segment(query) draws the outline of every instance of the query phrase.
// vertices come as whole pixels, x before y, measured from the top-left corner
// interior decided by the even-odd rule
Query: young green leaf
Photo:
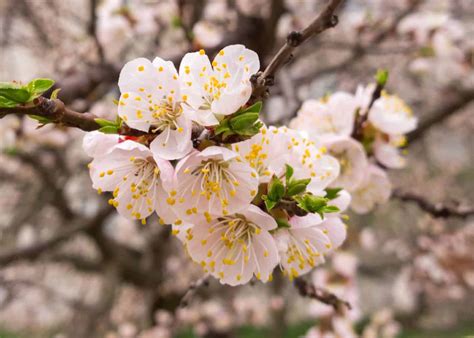
[[[222,120],[215,130],[214,132],[216,136],[223,133],[227,131],[230,131],[229,120],[227,119],[223,119],[225,120]]]
[[[262,102],[260,101],[258,101],[251,106],[245,109],[243,112],[248,113],[246,112],[260,113],[262,106]]]
[[[237,116],[232,118],[229,120],[230,126],[231,129],[235,131],[243,131],[247,129],[253,125],[258,119],[260,114],[252,112],[248,112]]]
[[[29,91],[25,88],[15,83],[1,82],[0,83],[0,96],[2,96],[6,99],[17,103],[25,103],[29,101],[30,97],[31,96]]]
[[[306,191],[306,189],[307,185],[311,182],[311,178],[306,178],[308,179],[292,180],[288,183],[287,184],[287,191],[286,195],[288,196],[292,196],[300,194]]]
[[[338,212],[341,210],[336,206],[329,205],[325,206],[322,210],[323,213],[333,213]]]
[[[283,218],[276,218],[275,220],[278,226],[278,228],[290,228],[291,226],[287,220]]]
[[[50,99],[57,99],[58,95],[61,90],[61,88],[56,88],[51,94]]]
[[[110,126],[117,127],[117,126],[116,122],[100,118],[95,118],[94,121],[102,127]]]
[[[284,165],[286,166],[285,176],[287,184],[287,186],[290,180],[293,175],[294,171],[293,167],[292,167],[288,164]]]
[[[275,206],[278,203],[275,201],[269,200],[268,198],[264,200],[265,204],[265,205],[268,211],[272,210]]]
[[[0,108],[10,108],[15,107],[18,103],[5,97],[1,96],[0,97]]]
[[[49,123],[52,123],[52,121],[46,117],[37,115],[27,115],[31,118],[39,122],[40,124],[45,125]]]
[[[339,196],[339,192],[343,189],[341,188],[327,188],[325,189],[326,193],[325,198],[332,200],[338,197]]]
[[[321,215],[323,211],[322,211],[325,206],[327,206],[328,199],[324,197],[312,195],[310,194],[306,194],[302,196],[295,197],[296,202],[297,200],[297,205],[302,209],[311,213],[317,213]]]
[[[37,97],[39,96],[51,88],[54,84],[54,80],[45,78],[40,78],[32,80],[28,83],[27,87],[31,95]]]
[[[388,81],[388,76],[389,74],[387,70],[385,69],[379,69],[376,74],[375,77],[376,81],[379,86],[385,86],[387,81]]]
[[[115,126],[110,125],[108,126],[104,126],[99,129],[100,132],[107,134],[117,134],[118,132],[118,128]]]
[[[274,177],[270,184],[268,194],[268,199],[272,201],[277,202],[284,196],[285,192],[285,188],[281,180],[276,177]]]

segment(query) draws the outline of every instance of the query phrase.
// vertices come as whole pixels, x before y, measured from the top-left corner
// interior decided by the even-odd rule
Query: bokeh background
[[[346,0],[339,11],[339,25],[300,47],[291,62],[278,75],[264,106],[264,118],[269,124],[286,125],[305,100],[340,90],[354,92],[357,85],[371,82],[377,69],[386,68],[391,73],[387,89],[405,99],[419,118],[419,129],[409,135],[407,168],[389,172],[394,189],[392,200],[366,216],[349,215],[349,237],[342,249],[307,278],[313,284],[328,289],[350,302],[353,309],[336,321],[331,307],[300,296],[292,283],[277,275],[271,284],[258,283],[232,288],[211,280],[193,293],[186,306],[178,305],[191,284],[202,276],[201,268],[193,264],[167,227],[160,226],[155,218],[145,226],[122,218],[92,189],[86,166],[89,160],[81,148],[83,132],[50,125],[37,129],[37,121],[11,116],[0,119],[0,337],[343,337],[474,337],[474,217],[456,214],[437,214],[428,207],[445,205],[455,210],[472,207],[474,200],[474,2],[470,0]],[[210,56],[227,44],[242,43],[257,52],[265,66],[290,31],[303,28],[326,3],[319,0],[0,0],[0,81],[28,81],[36,77],[51,77],[61,89],[58,97],[77,111],[90,111],[104,118],[114,118],[116,111],[113,101],[118,97],[117,76],[124,63],[137,56],[160,56],[178,63],[184,53],[204,47]],[[417,201],[407,200],[406,193],[417,194]]]

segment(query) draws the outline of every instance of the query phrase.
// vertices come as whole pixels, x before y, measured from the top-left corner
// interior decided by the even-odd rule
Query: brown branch
[[[19,260],[28,259],[33,259],[37,257],[47,250],[48,250],[66,241],[78,233],[95,228],[100,226],[105,218],[112,212],[112,208],[107,207],[100,212],[93,218],[89,220],[81,220],[75,225],[48,239],[24,248],[20,248],[9,252],[0,253],[0,266],[5,266]]]
[[[295,49],[310,38],[323,32],[324,31],[337,25],[339,19],[333,14],[343,0],[330,0],[329,2],[323,10],[307,27],[300,31],[294,31],[289,34],[285,43],[280,49],[263,72],[259,72],[252,77],[253,91],[253,101],[257,101],[267,95],[268,86],[273,85],[275,73],[292,58],[292,54]]]
[[[440,203],[435,204],[425,199],[425,197],[413,193],[407,192],[403,192],[399,190],[394,190],[392,194],[393,197],[401,201],[408,202],[412,202],[417,204],[419,208],[436,218],[446,218],[451,217],[466,218],[474,215],[474,208],[465,207],[458,205],[454,205],[450,206]]]
[[[93,38],[101,64],[105,63],[105,56],[103,47],[98,38],[97,31],[97,12],[98,0],[90,0],[89,3],[90,8],[89,9],[89,20],[88,31],[89,35]]]
[[[33,103],[27,105],[10,108],[0,108],[0,117],[11,114],[22,115],[35,115],[44,117],[55,123],[72,127],[76,127],[85,131],[90,131],[99,129],[100,125],[95,122],[96,116],[90,113],[80,113],[67,108],[61,100],[57,99],[48,99],[43,97],[39,97],[33,101]]]
[[[332,306],[335,311],[340,314],[344,314],[344,310],[351,310],[352,308],[350,303],[340,298],[334,294],[327,290],[316,286],[301,278],[297,278],[294,280],[294,284],[298,291],[301,296],[310,298],[315,299],[325,304]]]
[[[426,114],[427,118],[419,123],[418,127],[413,131],[407,135],[407,139],[410,143],[419,139],[432,127],[442,122],[460,110],[464,108],[470,104],[474,99],[474,91],[469,91],[460,93],[456,99],[449,100],[444,106],[437,107],[432,111]]]
[[[209,277],[208,273],[197,280],[191,283],[187,290],[181,299],[179,305],[179,307],[184,307],[188,306],[188,305],[198,290],[203,286],[208,286],[209,284]]]

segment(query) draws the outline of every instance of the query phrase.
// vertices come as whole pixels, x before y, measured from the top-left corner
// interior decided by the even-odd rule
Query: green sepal
[[[327,200],[332,200],[338,197],[339,197],[339,192],[343,190],[342,188],[326,188],[325,191],[326,193],[325,198],[329,199]]]
[[[99,131],[106,134],[118,134],[118,130],[117,126],[113,125],[108,125],[100,128]]]
[[[276,177],[275,176],[269,185],[269,190],[267,195],[269,200],[276,202],[280,201],[283,197],[285,194],[285,188],[283,184],[279,178]]]
[[[291,226],[287,220],[282,218],[276,218],[275,220],[278,226],[278,228],[291,228]]]
[[[287,185],[293,175],[294,171],[293,166],[292,168],[289,164],[285,164],[286,168],[285,175]]]
[[[102,127],[110,126],[117,127],[117,123],[116,121],[112,121],[100,118],[95,118],[94,121]]]
[[[287,183],[287,191],[286,195],[288,196],[292,196],[300,194],[306,191],[307,185],[311,182],[311,178],[305,178],[307,179],[292,180],[291,179],[289,183]]]

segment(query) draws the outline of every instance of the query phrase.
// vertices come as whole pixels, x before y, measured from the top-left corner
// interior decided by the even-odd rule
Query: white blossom
[[[236,214],[218,217],[199,222],[192,228],[187,243],[187,248],[190,255],[195,261],[201,264],[203,268],[221,281],[221,283],[232,285],[245,284],[255,275],[257,279],[265,281],[269,280],[272,272],[279,261],[279,257],[276,243],[269,231],[275,229],[277,225],[274,219],[254,205],[250,206]]]
[[[294,129],[307,132],[311,135],[322,137],[331,136],[350,136],[353,129],[355,114],[357,106],[357,99],[351,94],[343,92],[337,92],[321,100],[317,100],[311,99],[304,102],[296,117],[290,122],[289,126]]]
[[[366,174],[368,163],[364,148],[360,143],[349,137],[334,137],[325,142],[329,153],[337,159],[340,165],[340,173],[336,180],[331,184],[335,187],[341,187],[350,191],[355,190],[360,184]]]
[[[163,218],[170,219],[169,210],[164,202],[167,196],[166,189],[171,186],[173,174],[173,168],[169,162],[153,155],[151,151],[145,146],[133,141],[127,140],[114,146],[107,152],[101,156],[95,157],[89,166],[93,186],[100,193],[107,191],[113,191],[113,198],[109,200],[110,204],[117,208],[119,214],[129,219],[140,219],[144,224],[146,218],[155,211]]]
[[[150,130],[159,134],[152,142],[150,146],[153,152],[162,158],[170,160],[182,158],[190,152],[192,148],[191,134],[192,130],[192,122],[183,112],[182,102],[186,100],[186,95],[180,95],[180,85],[177,72],[172,62],[163,60],[157,57],[151,62],[144,58],[138,58],[127,63],[121,71],[119,79],[119,86],[122,93],[119,103],[118,113],[129,127],[146,132]]]
[[[185,55],[181,62],[179,72],[182,92],[187,98],[184,108],[196,122],[206,126],[217,125],[221,116],[232,114],[248,102],[252,88],[249,78],[258,71],[260,66],[257,54],[241,45],[230,45],[219,51],[211,64],[210,60],[203,50]]]
[[[385,133],[393,135],[398,135],[407,133],[415,129],[417,125],[417,119],[413,114],[412,110],[405,104],[405,102],[395,95],[389,95],[383,92],[381,97],[375,101],[369,115],[368,119],[376,128]]]
[[[183,159],[177,164],[176,171],[175,189],[171,191],[167,200],[169,205],[173,207],[176,213],[184,219],[196,220],[196,216],[203,216],[208,220],[211,216],[220,216],[232,214],[246,209],[257,193],[258,187],[258,173],[239,158],[239,154],[224,147],[211,146],[200,152],[195,151]]]
[[[346,228],[340,217],[328,217],[322,220],[320,216],[316,214],[309,214],[303,217],[294,216],[288,221],[292,227],[279,229],[276,234],[281,259],[280,264],[285,274],[291,279],[295,278],[306,273],[319,264],[324,262],[324,256],[342,244],[346,236]]]
[[[385,172],[385,171],[374,165],[369,165],[367,169],[367,174],[364,180],[359,187],[359,188],[351,193],[352,196],[351,209],[357,213],[364,214],[371,210],[378,204],[382,204],[387,202],[391,193],[391,184]]]

